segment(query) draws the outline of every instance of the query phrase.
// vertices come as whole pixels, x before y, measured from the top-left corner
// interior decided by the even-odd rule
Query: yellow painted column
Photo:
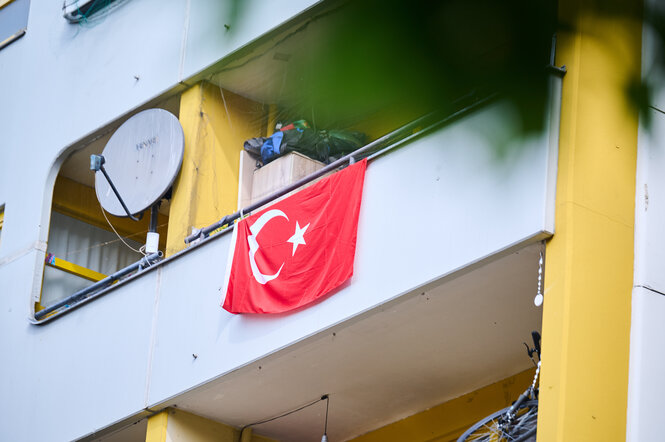
[[[166,255],[170,255],[184,248],[184,238],[190,234],[193,228],[198,228],[211,224],[226,215],[236,211],[237,205],[239,174],[239,157],[245,140],[262,135],[264,130],[265,109],[263,105],[230,92],[210,83],[203,82],[196,85],[183,93],[181,97],[179,118],[184,130],[185,148],[182,168],[175,183],[169,216]]]
[[[633,279],[633,241],[638,113],[629,103],[626,90],[630,77],[639,76],[641,45],[641,14],[636,10],[639,2],[609,2],[624,9],[605,13],[575,0],[559,1],[562,22],[574,24],[573,31],[559,33],[557,44],[557,64],[566,66],[568,71],[563,81],[556,205],[556,232],[546,247],[545,298],[543,314],[543,359],[537,441],[625,441],[632,283]]]
[[[146,436],[146,442],[202,442],[276,442],[276,440],[254,434],[249,428],[241,435],[238,429],[209,419],[174,408],[169,408],[149,418]]]
[[[146,435],[146,442],[166,442],[168,421],[168,410],[165,410],[157,414],[148,418],[148,421]]]

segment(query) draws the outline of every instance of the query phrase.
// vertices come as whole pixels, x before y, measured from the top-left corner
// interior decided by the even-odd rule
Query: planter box
[[[241,154],[241,173],[239,199],[239,208],[245,207],[324,167],[326,165],[296,152],[290,153],[279,158],[260,168],[255,169],[255,160],[245,152]]]

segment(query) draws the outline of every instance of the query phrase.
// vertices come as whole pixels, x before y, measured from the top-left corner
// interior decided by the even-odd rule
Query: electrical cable
[[[71,256],[76,255],[82,252],[98,248],[104,247],[108,245],[113,244],[119,241],[118,239],[113,239],[115,240],[111,240],[98,243],[92,246],[79,249],[71,251],[68,251],[64,256],[66,260]],[[163,223],[165,224],[157,225],[158,229],[162,228],[168,225],[168,223]],[[144,230],[136,233],[136,235],[140,234],[144,234],[148,232],[148,230]]]
[[[223,89],[220,85],[219,87],[220,93],[223,101],[224,107],[228,122],[233,134],[235,135],[235,130],[232,123],[230,115],[225,98],[224,94]]]
[[[109,225],[113,231],[125,246],[126,246],[135,252],[140,254],[144,256],[148,256],[147,253],[141,251],[141,249],[138,250],[132,247],[124,240],[111,223],[107,216],[105,211],[101,205],[100,203],[100,209],[104,217]]]
[[[242,436],[242,433],[246,428],[262,424],[273,421],[297,412],[316,404],[321,401],[328,400],[329,396],[327,393],[319,398],[297,408],[276,416],[263,420],[248,424],[243,426],[240,431],[240,435]],[[326,428],[327,426],[327,413],[326,415]]]

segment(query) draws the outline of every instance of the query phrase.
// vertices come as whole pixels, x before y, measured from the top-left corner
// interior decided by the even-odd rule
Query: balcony
[[[558,118],[552,118],[553,129],[537,136],[508,140],[510,156],[498,158],[493,147],[511,111],[504,102],[496,102],[460,117],[409,142],[373,156],[368,167],[361,209],[354,277],[334,293],[314,305],[286,315],[232,315],[219,308],[231,234],[219,234],[165,260],[74,311],[38,327],[30,326],[34,351],[47,367],[30,366],[24,378],[32,380],[26,398],[49,389],[51,397],[68,396],[67,407],[54,407],[52,401],[35,401],[32,408],[42,424],[34,430],[37,440],[57,428],[59,439],[93,438],[112,430],[108,423],[126,424],[170,405],[235,426],[242,426],[296,407],[327,393],[331,395],[329,435],[336,440],[354,437],[529,368],[531,363],[521,347],[531,330],[540,329],[541,309],[534,306],[541,241],[553,233],[553,202]],[[304,440],[320,436],[323,408],[313,407],[296,416],[264,424],[254,431],[277,439]],[[558,116],[557,98],[551,115]]]

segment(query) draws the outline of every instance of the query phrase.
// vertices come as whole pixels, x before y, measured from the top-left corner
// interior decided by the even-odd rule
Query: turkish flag
[[[222,307],[232,313],[280,313],[298,308],[314,301],[340,285],[352,276],[357,234],[357,226],[367,159],[346,168],[236,223],[234,234],[233,259],[228,277],[226,296]]]

